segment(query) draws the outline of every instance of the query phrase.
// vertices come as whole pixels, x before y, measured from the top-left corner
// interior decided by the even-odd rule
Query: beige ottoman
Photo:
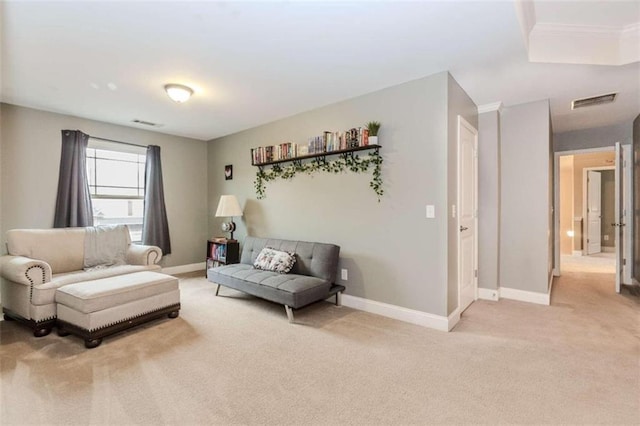
[[[177,278],[156,272],[145,271],[63,286],[56,291],[57,317],[58,334],[62,336],[72,334],[82,337],[87,348],[97,347],[105,336],[127,329],[167,314],[171,318],[177,317],[180,306],[180,296]]]

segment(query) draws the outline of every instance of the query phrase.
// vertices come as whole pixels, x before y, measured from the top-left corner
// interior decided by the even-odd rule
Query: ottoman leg
[[[172,318],[177,318],[179,315],[179,311],[175,310],[177,311],[173,311],[168,314],[168,317],[174,319]]]
[[[100,339],[85,339],[85,347],[88,349],[90,349],[98,347],[102,342],[102,338],[98,338]]]
[[[50,327],[42,327],[34,330],[33,333],[34,337],[43,337],[47,335],[51,332],[52,328]]]

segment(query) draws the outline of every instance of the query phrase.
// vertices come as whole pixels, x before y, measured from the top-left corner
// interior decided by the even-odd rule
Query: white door
[[[458,247],[458,289],[460,314],[477,298],[477,181],[477,130],[461,117],[458,116]]]
[[[623,171],[624,163],[623,152],[620,144],[618,141],[615,145],[615,219],[616,223],[610,224],[614,226],[616,259],[616,277],[615,286],[616,292],[620,293],[620,288],[623,281],[624,264],[623,237],[623,228],[625,224],[623,200]]]
[[[601,217],[602,213],[601,208],[601,176],[600,172],[588,170],[587,173],[587,255],[601,252]]]

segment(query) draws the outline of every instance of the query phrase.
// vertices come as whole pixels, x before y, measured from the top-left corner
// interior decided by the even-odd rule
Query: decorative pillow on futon
[[[274,249],[269,247],[265,247],[260,252],[254,263],[254,267],[258,269],[276,272],[284,274],[289,272],[293,267],[296,261],[295,253],[287,252]]]

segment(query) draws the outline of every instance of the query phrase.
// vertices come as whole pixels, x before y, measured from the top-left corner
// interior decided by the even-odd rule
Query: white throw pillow
[[[295,253],[293,253],[277,250],[269,247],[265,247],[260,252],[254,263],[254,267],[258,269],[276,272],[284,274],[289,272],[293,267],[296,261]]]

